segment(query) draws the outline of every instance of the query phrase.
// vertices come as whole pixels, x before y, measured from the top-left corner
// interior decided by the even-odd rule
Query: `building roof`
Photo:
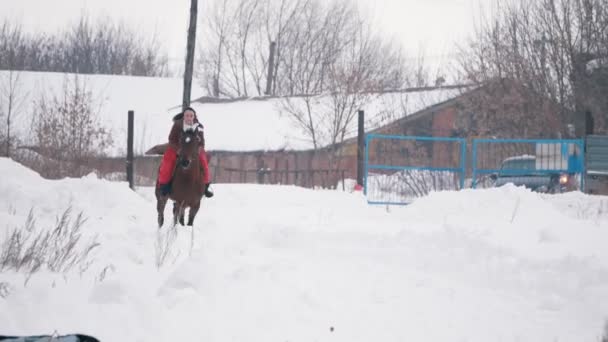
[[[205,91],[194,83],[192,93],[194,98],[201,100],[191,103],[205,127],[206,145],[208,150],[240,151],[305,150],[313,148],[312,140],[306,132],[284,109],[287,100],[297,108],[305,108],[304,97],[247,98],[227,100],[221,100],[199,97]],[[100,123],[110,130],[114,141],[113,147],[106,151],[111,156],[126,155],[127,125],[127,110],[135,110],[135,151],[138,155],[158,144],[165,143],[172,124],[171,118],[179,111],[183,84],[182,79],[108,75],[79,75],[80,79],[93,94],[94,106],[99,109]],[[366,115],[366,131],[370,131],[459,96],[466,87],[411,88],[378,94],[366,94],[367,102],[361,107],[352,110],[364,109]],[[21,137],[27,137],[35,102],[44,94],[48,100],[52,94],[61,95],[63,82],[75,75],[47,72],[19,72],[24,100],[15,130]],[[311,96],[314,117],[317,127],[318,146],[325,146],[332,142],[327,133],[331,121],[332,105],[332,95]],[[345,132],[346,140],[357,135],[357,118],[354,112],[353,119]],[[8,76],[9,71],[0,71],[0,82],[4,82]]]
[[[245,151],[275,150],[306,150],[314,148],[311,136],[302,125],[298,125],[296,119],[285,109],[287,101],[291,106],[302,109],[306,108],[304,97],[272,98],[251,98],[219,103],[192,103],[206,129],[207,149],[214,150]],[[426,88],[376,94],[369,94],[366,103],[360,108],[354,108],[351,121],[345,132],[345,140],[357,137],[357,109],[365,110],[365,123],[366,131],[371,131],[407,116],[417,113],[429,107],[457,97],[464,91],[462,87],[456,88]],[[314,120],[317,127],[316,137],[318,147],[328,146],[332,141],[329,135],[333,108],[331,95],[319,95],[311,98]]]

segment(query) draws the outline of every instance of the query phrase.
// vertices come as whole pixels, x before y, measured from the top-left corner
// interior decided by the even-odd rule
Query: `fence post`
[[[221,160],[219,153],[215,158],[216,162],[215,163],[213,175],[212,183],[217,183],[218,177],[218,173],[220,168]]]
[[[127,149],[127,157],[126,166],[127,180],[131,189],[134,189],[134,169],[133,160],[134,162],[133,146],[134,136],[133,138],[134,126],[134,111],[129,109],[128,114],[128,126]]]
[[[586,151],[585,147],[586,137],[584,138],[579,140],[578,144],[581,161],[580,162],[580,167],[579,171],[581,172],[580,191],[584,193],[585,193],[585,179],[587,170],[586,165],[587,161],[586,160]]]
[[[472,172],[472,188],[475,189],[477,184],[476,176],[477,160],[477,140],[473,138],[472,145],[472,160],[471,164]]]
[[[369,135],[365,137],[365,143],[364,141],[365,146],[364,167],[364,172],[365,174],[363,188],[363,192],[367,197],[368,185],[368,174],[369,156],[369,152],[371,136]]]
[[[364,153],[365,149],[364,116],[364,111],[359,109],[358,114],[358,126],[357,147],[358,145],[357,152],[357,183],[360,187],[363,183],[364,173]]]
[[[466,138],[462,140],[461,141],[461,161],[460,165],[461,169],[460,182],[460,190],[464,189],[465,185],[465,180],[467,168],[466,167],[466,155],[467,143]]]

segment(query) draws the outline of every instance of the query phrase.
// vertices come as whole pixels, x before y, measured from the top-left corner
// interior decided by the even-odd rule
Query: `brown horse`
[[[157,185],[155,193],[157,200],[158,224],[160,229],[164,222],[164,210],[167,200],[171,198],[174,202],[173,213],[173,225],[176,225],[179,219],[180,224],[184,226],[184,214],[186,208],[190,208],[189,213],[188,226],[192,226],[195,217],[200,207],[200,203],[203,195],[203,189],[202,173],[198,150],[199,152],[200,137],[193,131],[189,130],[181,134],[175,171],[172,179],[171,192],[166,196],[161,195],[159,187]]]

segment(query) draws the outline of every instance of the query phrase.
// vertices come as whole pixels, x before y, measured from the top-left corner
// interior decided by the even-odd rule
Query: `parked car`
[[[13,342],[47,342],[51,341],[56,342],[99,342],[99,340],[91,336],[79,334],[74,334],[70,335],[64,335],[60,336],[56,335],[44,335],[22,336],[0,336],[0,341]]]
[[[494,180],[494,186],[498,187],[510,183],[519,186],[524,186],[534,191],[550,193],[558,193],[576,190],[577,186],[576,174],[565,172],[562,170],[556,170],[553,172],[550,170],[537,170],[536,156],[530,155],[523,155],[508,158],[502,161],[500,171],[491,175],[491,179]]]

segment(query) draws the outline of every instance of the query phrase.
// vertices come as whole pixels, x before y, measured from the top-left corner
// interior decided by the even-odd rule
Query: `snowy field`
[[[100,246],[93,251],[93,263],[85,273],[54,274],[43,270],[28,278],[11,270],[0,272],[0,334],[86,333],[107,341],[345,341],[578,341],[599,341],[608,312],[608,198],[577,193],[547,196],[511,186],[486,190],[433,193],[406,207],[369,207],[360,193],[308,190],[289,186],[215,185],[216,197],[205,201],[193,229],[178,226],[176,240],[163,267],[157,268],[156,246],[159,236],[166,236],[169,226],[157,233],[154,195],[151,187],[132,192],[124,184],[89,177],[49,181],[7,159],[0,159],[0,246],[11,228],[23,226],[32,207],[38,228],[51,227],[59,214],[71,205],[75,213],[82,211],[87,219],[83,227],[83,240],[96,236]]]

